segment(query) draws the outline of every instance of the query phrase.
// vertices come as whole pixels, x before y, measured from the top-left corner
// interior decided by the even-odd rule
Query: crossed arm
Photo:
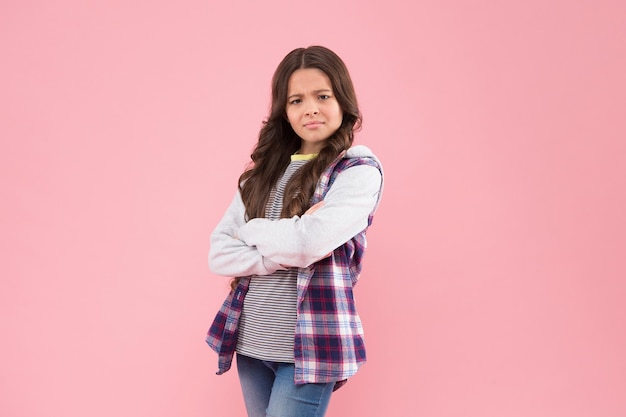
[[[376,206],[381,183],[381,175],[377,168],[363,165],[350,168],[340,173],[323,201],[313,206],[304,215],[277,220],[272,220],[259,218],[245,222],[245,208],[238,192],[211,236],[211,247],[209,253],[209,267],[215,274],[228,276],[266,275],[287,267],[306,267],[324,257],[367,227],[368,216]]]

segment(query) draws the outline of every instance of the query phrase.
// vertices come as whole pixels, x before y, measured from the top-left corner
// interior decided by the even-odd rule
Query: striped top
[[[294,363],[294,338],[297,315],[297,267],[287,270],[279,270],[269,275],[254,277],[250,282],[250,286],[244,304],[240,321],[239,336],[236,351],[241,354],[261,360]],[[288,182],[296,172],[300,168],[317,155],[293,155],[290,163],[276,185],[271,191],[266,208],[266,218],[270,220],[279,220],[282,210],[284,191]]]

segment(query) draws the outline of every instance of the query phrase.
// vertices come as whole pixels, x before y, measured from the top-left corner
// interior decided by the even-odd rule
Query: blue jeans
[[[326,412],[335,382],[295,385],[294,380],[294,364],[288,363],[264,361],[237,354],[236,358],[239,377],[247,410],[248,417],[323,417]]]

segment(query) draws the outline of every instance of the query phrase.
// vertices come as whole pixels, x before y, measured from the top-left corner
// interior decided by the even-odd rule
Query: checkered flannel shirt
[[[357,282],[362,268],[362,257],[366,247],[365,229],[341,246],[333,251],[331,255],[305,268],[299,268],[297,279],[297,319],[294,342],[295,374],[294,383],[299,384],[336,382],[335,389],[344,384],[347,378],[351,377],[366,360],[362,325],[355,307],[353,288]],[[230,292],[216,316],[208,332],[206,340],[210,347],[218,353],[218,375],[230,370],[237,343],[239,320],[251,277],[242,278],[235,290]],[[352,166],[367,165],[382,169],[375,160],[367,157],[345,158],[341,155],[321,175],[312,200],[312,204],[322,201],[338,174]],[[372,224],[373,212],[368,219],[368,226]]]

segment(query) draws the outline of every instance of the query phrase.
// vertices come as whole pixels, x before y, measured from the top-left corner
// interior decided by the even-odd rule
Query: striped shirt
[[[279,270],[269,275],[257,277],[251,281],[239,323],[239,337],[236,349],[238,353],[261,360],[294,363],[294,337],[297,314],[297,268],[292,268],[288,270]],[[288,182],[299,169],[316,155],[293,155],[292,160],[275,186],[271,191],[266,208],[266,218],[272,220],[280,219],[283,203],[284,191]]]

